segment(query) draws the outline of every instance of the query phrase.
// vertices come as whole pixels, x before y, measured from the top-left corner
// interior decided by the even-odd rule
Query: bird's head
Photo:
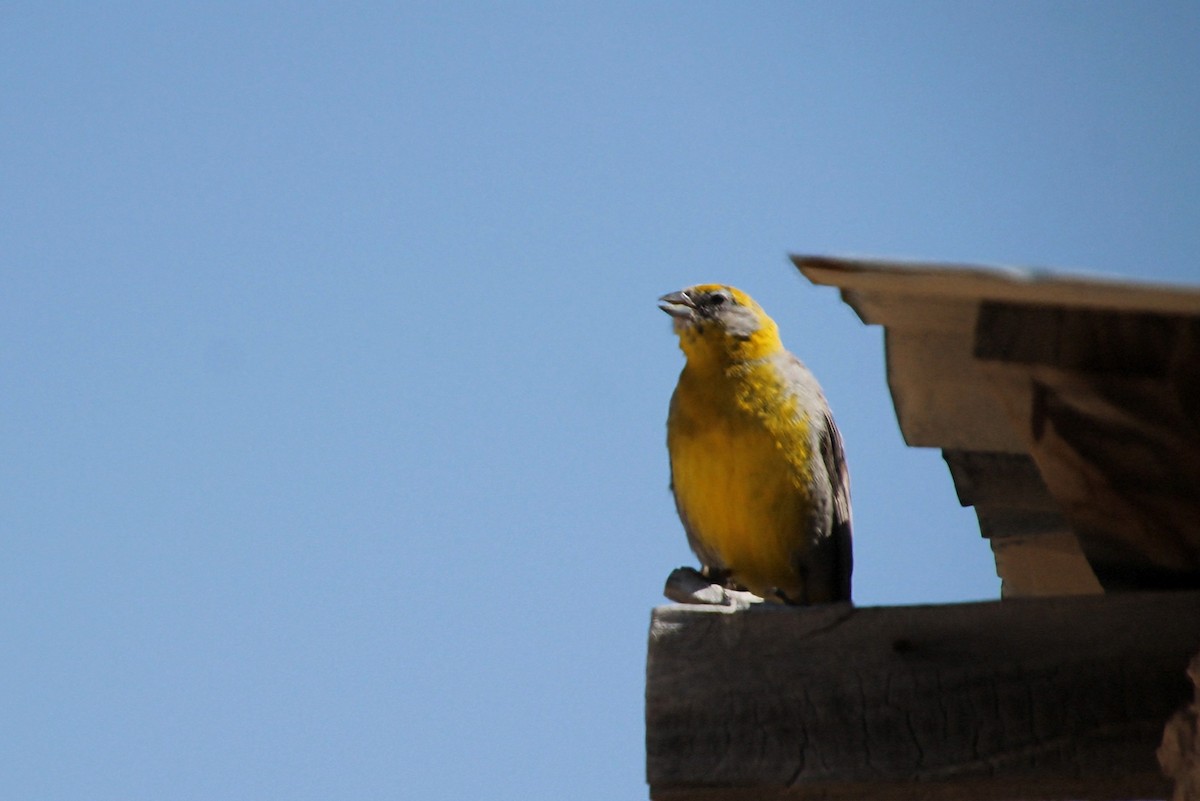
[[[690,361],[729,361],[762,358],[782,347],[776,324],[748,294],[729,286],[705,283],[659,297],[659,307],[673,318],[673,327],[680,339],[680,346]]]

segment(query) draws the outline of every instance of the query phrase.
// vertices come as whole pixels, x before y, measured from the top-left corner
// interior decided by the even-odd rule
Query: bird
[[[728,285],[702,284],[661,296],[658,306],[670,316],[686,360],[670,401],[667,428],[672,493],[688,542],[701,563],[701,574],[713,585],[746,590],[769,602],[798,605],[850,601],[852,554],[849,478],[842,438],[820,385],[805,364],[783,346],[777,325],[747,293]]]

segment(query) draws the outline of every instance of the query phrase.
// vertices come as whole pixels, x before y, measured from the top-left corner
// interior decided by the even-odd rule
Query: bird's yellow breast
[[[667,431],[674,492],[695,544],[719,565],[732,571],[735,580],[759,594],[769,594],[773,588],[791,589],[796,586],[795,557],[804,547],[805,519],[809,510],[808,426],[767,365],[758,369],[729,374],[690,376],[685,370],[673,400]]]

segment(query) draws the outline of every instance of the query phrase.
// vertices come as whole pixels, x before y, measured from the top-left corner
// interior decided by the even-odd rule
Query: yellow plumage
[[[672,315],[687,360],[672,399],[667,427],[674,498],[690,542],[710,579],[743,587],[769,600],[804,603],[849,600],[851,559],[848,481],[840,438],[818,384],[801,362],[783,348],[776,325],[748,295],[731,287],[701,285],[662,297],[662,308]]]

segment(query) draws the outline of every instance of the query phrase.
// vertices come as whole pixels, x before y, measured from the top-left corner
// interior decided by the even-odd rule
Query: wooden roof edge
[[[1037,304],[1074,306],[1166,314],[1200,315],[1200,285],[1180,285],[1133,281],[1095,275],[1066,275],[1035,268],[1002,267],[857,257],[842,257],[794,254],[789,258],[812,284],[837,287],[844,292],[874,292],[883,294],[971,301],[988,300]]]

